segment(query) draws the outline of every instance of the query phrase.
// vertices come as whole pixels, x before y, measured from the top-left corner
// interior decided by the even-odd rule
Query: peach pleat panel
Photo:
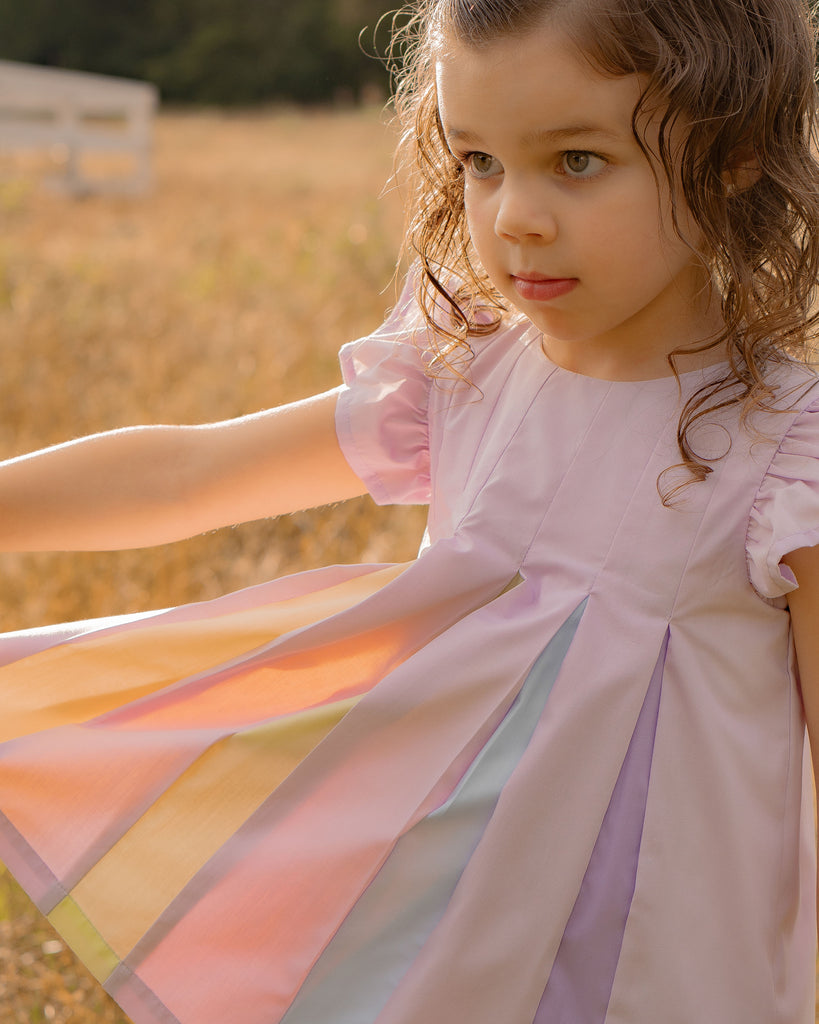
[[[0,725],[0,742],[45,729],[88,720],[171,685],[181,679],[217,666],[285,634],[351,607],[401,573],[406,566],[397,564],[310,595],[212,618],[170,623],[143,621],[138,630],[88,635],[81,643],[60,644],[0,669],[0,688],[4,711]]]

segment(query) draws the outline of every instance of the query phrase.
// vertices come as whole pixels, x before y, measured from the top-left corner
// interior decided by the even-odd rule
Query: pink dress
[[[675,379],[614,383],[575,375],[548,362],[533,328],[515,325],[476,343],[470,387],[430,381],[414,340],[415,304],[407,294],[383,329],[343,349],[338,431],[347,458],[379,502],[430,502],[429,527],[419,558],[408,565],[335,567],[293,576],[198,606],[0,637],[0,855],[137,1024],[809,1024],[813,1021],[815,935],[813,811],[786,599],[795,582],[779,561],[787,551],[819,542],[819,390],[803,368],[781,369],[783,412],[758,415],[747,433],[727,414],[697,432],[699,450],[721,456],[706,482],[685,488],[673,508],[660,504],[657,477],[675,461],[680,398]],[[684,395],[717,370],[683,375]]]

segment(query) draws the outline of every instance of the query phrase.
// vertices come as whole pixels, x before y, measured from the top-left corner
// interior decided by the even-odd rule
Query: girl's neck
[[[658,310],[644,311],[648,316],[639,315],[599,337],[556,339],[544,332],[542,346],[550,361],[574,373],[595,378],[619,381],[656,379],[674,374],[668,358],[674,352],[674,367],[679,374],[725,362],[729,356],[726,342],[717,340],[725,330],[718,300],[707,298],[708,293],[703,290],[701,300],[670,304],[665,316],[658,316]]]

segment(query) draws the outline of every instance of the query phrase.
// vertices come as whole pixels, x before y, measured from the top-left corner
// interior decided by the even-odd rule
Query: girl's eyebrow
[[[449,126],[444,126],[444,132],[447,139],[452,140],[460,141],[468,144],[477,142],[479,137],[469,131],[450,128]]]
[[[560,142],[570,139],[592,136],[613,141],[619,140],[623,137],[619,132],[602,126],[578,123],[552,129],[537,130],[527,134],[523,139],[525,145],[532,146]],[[471,131],[452,128],[446,125],[445,130],[446,136],[449,140],[463,142],[468,144],[480,142],[480,137]]]
[[[554,129],[536,131],[524,136],[524,143],[532,145],[559,142],[567,139],[588,136],[594,136],[616,141],[622,137],[620,133],[610,128],[603,127],[598,125],[577,123]]]

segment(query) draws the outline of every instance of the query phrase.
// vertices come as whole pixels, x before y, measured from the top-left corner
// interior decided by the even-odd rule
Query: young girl
[[[819,258],[819,171],[811,145],[815,114],[814,39],[802,0],[421,0],[409,25],[397,101],[419,172],[410,241],[420,257],[395,310],[379,332],[342,350],[343,388],[275,411],[204,427],[153,427],[102,434],[0,467],[1,541],[6,548],[109,548],[150,544],[370,491],[378,502],[430,502],[428,536],[412,565],[333,567],[173,611],[5,636],[0,677],[0,854],[137,1024],[806,1024],[813,1019],[815,951],[813,810],[804,732],[819,732],[819,387],[807,367]]]

